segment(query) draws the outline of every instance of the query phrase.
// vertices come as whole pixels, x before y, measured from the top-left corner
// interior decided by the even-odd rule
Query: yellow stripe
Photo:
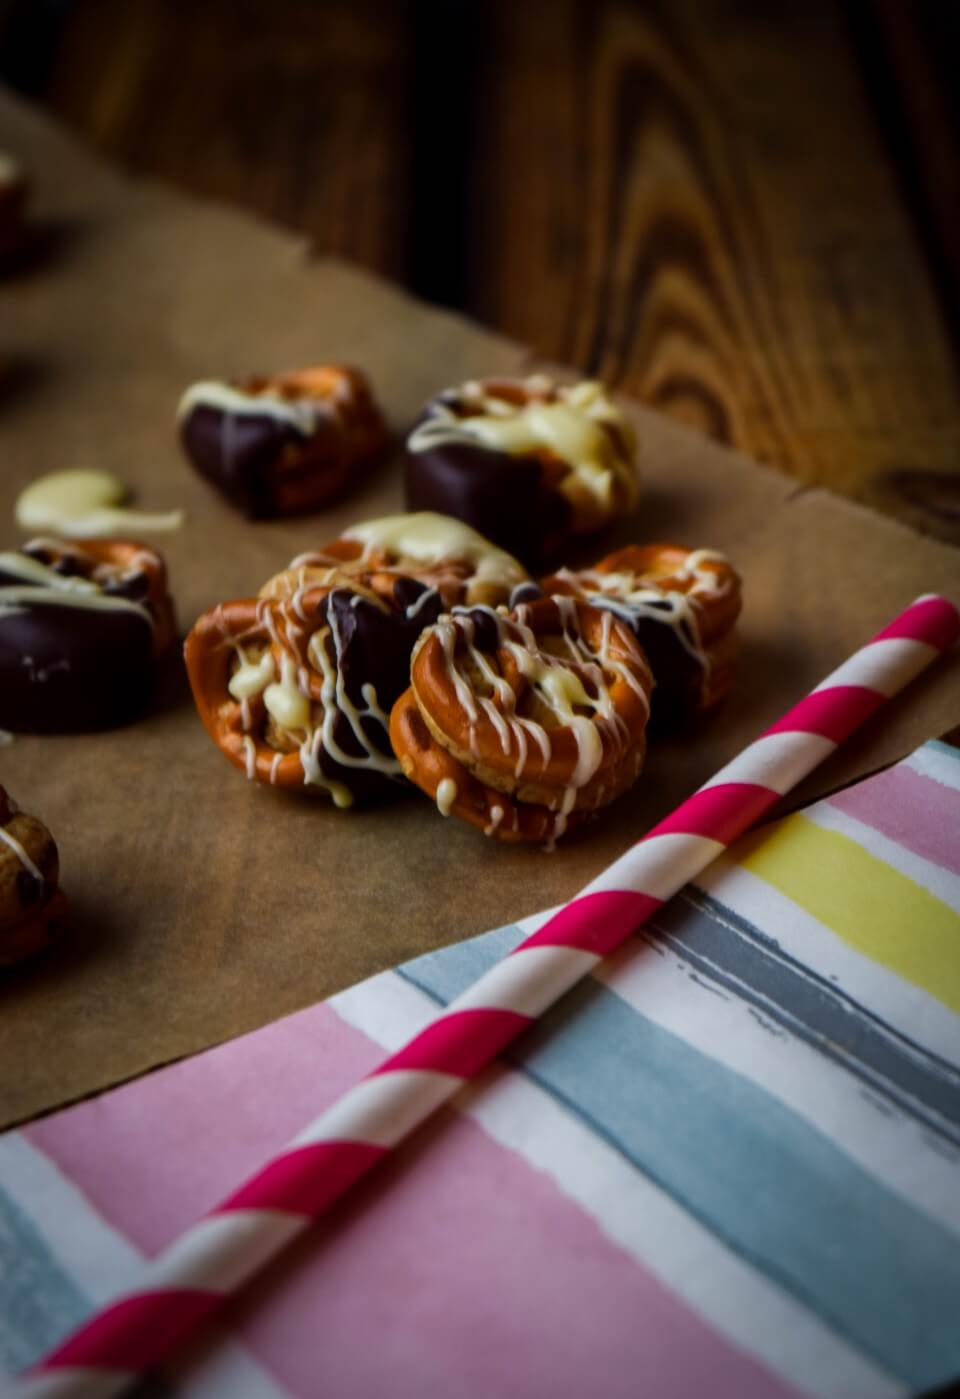
[[[873,855],[844,834],[821,829],[798,813],[743,839],[731,852],[738,865],[771,885],[826,926],[848,944],[929,993],[953,1009],[960,1012],[960,916],[930,892]]]

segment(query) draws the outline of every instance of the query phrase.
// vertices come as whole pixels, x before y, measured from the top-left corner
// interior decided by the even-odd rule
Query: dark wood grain
[[[404,277],[407,265],[410,188],[410,134],[407,119],[410,33],[403,9],[377,0],[315,5],[312,0],[202,0],[189,4],[171,4],[166,0],[84,0],[69,10],[42,94],[70,125],[128,168],[172,180],[193,191],[238,202],[307,233],[321,251],[340,254],[391,276]]]
[[[960,521],[930,488],[932,480],[957,482],[960,442],[956,365],[925,260],[866,98],[842,16],[835,5],[761,6],[734,0],[685,0],[661,6],[555,0],[548,10],[531,4],[499,8],[486,105],[493,117],[482,203],[492,214],[480,243],[477,303],[490,320],[547,352],[622,385],[649,402],[789,472],[803,483],[829,485],[950,538],[960,539]],[[509,205],[510,227],[541,228],[540,238],[496,238],[496,212]]]
[[[951,128],[950,64],[931,42],[949,31],[932,0],[811,0],[801,5],[766,5],[754,0],[501,0],[395,4],[382,0],[197,0],[187,7],[158,0],[74,0],[53,38],[36,38],[26,69],[34,92],[101,149],[128,166],[246,205],[306,232],[319,250],[347,255],[622,388],[811,485],[827,485],[946,538],[960,542],[960,404],[958,400],[960,273],[956,196],[960,174]],[[31,4],[9,0],[22,21]]]

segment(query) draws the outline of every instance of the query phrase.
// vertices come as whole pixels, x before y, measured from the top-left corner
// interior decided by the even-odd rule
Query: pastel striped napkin
[[[170,1388],[188,1396],[373,1396],[506,1399],[725,1396],[888,1396],[916,1394],[960,1373],[960,810],[960,753],[932,742],[892,769],[749,836],[535,1026],[510,1056],[369,1181],[231,1310],[228,1323],[180,1360]],[[140,1278],[140,1266],[362,1074],[547,917],[546,913],[409,963],[267,1028],[0,1138],[0,1375],[29,1365],[97,1305]]]

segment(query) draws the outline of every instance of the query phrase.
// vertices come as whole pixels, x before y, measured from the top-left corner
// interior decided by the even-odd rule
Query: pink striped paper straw
[[[950,602],[933,595],[921,597],[532,935],[485,974],[422,1031],[314,1121],[273,1160],[177,1240],[147,1268],[141,1290],[116,1299],[49,1354],[17,1385],[16,1394],[34,1399],[101,1399],[119,1392],[158,1363],[358,1179],[444,1103],[542,1013],[754,823],[860,725],[959,637],[960,615]]]

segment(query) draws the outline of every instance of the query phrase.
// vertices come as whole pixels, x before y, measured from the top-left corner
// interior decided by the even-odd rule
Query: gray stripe
[[[960,1070],[919,1046],[859,1004],[850,995],[788,955],[777,943],[714,899],[687,891],[648,920],[648,926],[674,951],[706,977],[757,1007],[765,1016],[811,1044],[940,1135],[960,1146]]]
[[[28,1215],[0,1187],[0,1374],[12,1375],[34,1363],[89,1313],[91,1304],[55,1259]]]

